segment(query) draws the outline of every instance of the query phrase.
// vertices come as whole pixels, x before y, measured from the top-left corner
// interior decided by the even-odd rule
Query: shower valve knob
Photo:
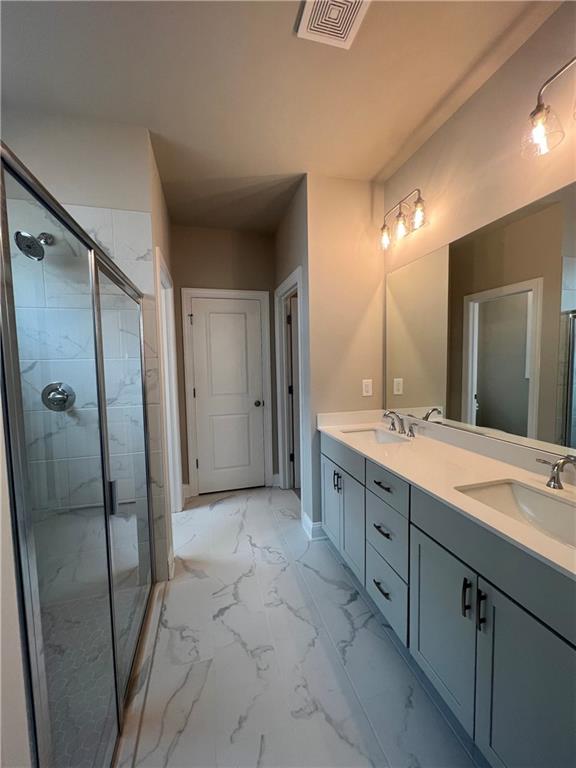
[[[70,386],[62,382],[54,382],[47,385],[42,392],[42,402],[48,409],[59,412],[69,410],[73,405],[75,401],[75,392]]]

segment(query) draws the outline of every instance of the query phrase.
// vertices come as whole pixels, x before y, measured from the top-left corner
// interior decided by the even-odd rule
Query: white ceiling
[[[523,43],[559,4],[544,2],[381,2],[374,1],[349,52],[297,38],[294,31],[300,6],[299,2],[3,2],[2,7],[2,94],[4,107],[138,124],[150,128],[172,221],[182,223],[273,231],[301,173],[308,171],[338,177],[365,179],[382,178],[411,153]]]

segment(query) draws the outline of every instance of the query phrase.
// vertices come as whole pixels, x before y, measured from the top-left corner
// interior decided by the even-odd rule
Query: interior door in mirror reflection
[[[537,279],[464,296],[464,331],[462,408],[464,420],[470,423],[527,437],[537,437],[541,325],[541,308],[543,280]]]

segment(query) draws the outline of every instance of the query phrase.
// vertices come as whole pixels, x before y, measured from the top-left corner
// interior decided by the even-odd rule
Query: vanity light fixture
[[[545,90],[558,78],[572,66],[576,63],[576,56],[564,65],[544,82],[538,92],[536,105],[529,117],[529,122],[522,139],[522,156],[527,157],[538,157],[546,154],[560,144],[564,137],[565,133],[558,118],[550,106],[544,103],[543,95]]]
[[[408,234],[408,229],[406,217],[402,210],[401,204],[400,204],[398,213],[396,217],[396,229],[395,227],[396,239],[397,241],[402,239]]]
[[[381,247],[385,250],[390,246],[391,242],[390,230],[386,224],[384,224],[381,229]]]
[[[385,213],[383,224],[381,230],[381,245],[383,250],[387,250],[391,246],[393,242],[398,242],[412,232],[422,227],[426,221],[424,202],[419,188],[416,188],[403,198]],[[397,210],[397,213],[392,232],[386,220]]]

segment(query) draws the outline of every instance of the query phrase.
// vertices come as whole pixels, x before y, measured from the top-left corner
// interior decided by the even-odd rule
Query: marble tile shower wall
[[[65,205],[69,213],[118,265],[121,269],[144,294],[143,309],[145,380],[147,403],[147,417],[149,432],[149,453],[152,494],[152,512],[154,523],[155,563],[157,580],[168,579],[166,515],[166,500],[164,480],[162,419],[160,397],[160,368],[157,323],[156,286],[152,233],[151,214],[147,212],[128,211],[75,205]]]
[[[37,206],[21,199],[9,201],[10,219],[29,232],[49,231],[57,237],[55,246],[47,247],[44,262],[33,262],[17,252],[12,255],[28,455],[34,466],[31,491],[36,524],[43,527],[39,568],[43,601],[62,600],[80,552],[70,550],[70,543],[58,536],[53,517],[71,509],[80,516],[101,502],[102,491],[90,289],[87,277],[86,252],[62,229]],[[154,274],[150,214],[79,206],[67,206],[70,213],[119,265],[144,294],[145,375],[150,441],[150,462],[156,541],[157,578],[167,577],[164,517],[164,495]],[[141,435],[141,386],[138,367],[138,330],[134,311],[126,311],[116,296],[102,296],[108,392],[110,448],[113,477],[118,477],[119,500],[146,497],[146,485],[141,461],[136,460],[135,452],[143,450]],[[61,414],[46,410],[39,396],[46,383],[57,380],[74,382],[77,400],[73,409]],[[89,545],[90,536],[83,520],[82,558],[101,557],[101,542]],[[96,591],[101,587],[88,579],[84,589]],[[62,578],[52,578],[49,574],[61,574]]]

